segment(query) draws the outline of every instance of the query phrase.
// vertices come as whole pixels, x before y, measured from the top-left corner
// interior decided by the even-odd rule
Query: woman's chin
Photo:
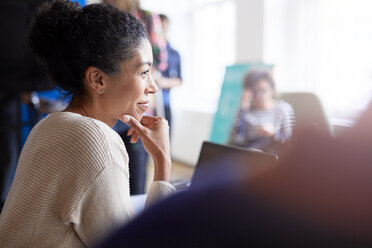
[[[144,115],[144,113],[140,112],[133,112],[135,113],[131,112],[133,113],[123,113],[122,115],[127,115],[131,116],[137,120],[137,121],[141,121],[141,120]],[[120,118],[120,120],[122,120],[122,116]]]
[[[137,121],[141,121],[142,118],[144,114],[138,113],[134,113],[136,114],[131,114],[131,116],[133,116]]]

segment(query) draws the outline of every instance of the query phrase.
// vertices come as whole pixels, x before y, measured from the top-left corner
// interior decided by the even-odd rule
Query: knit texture
[[[15,177],[0,217],[0,247],[81,247],[94,245],[119,226],[123,225],[136,214],[130,199],[129,185],[128,156],[124,144],[119,135],[103,122],[77,114],[68,112],[59,112],[50,114],[36,125],[31,132],[24,146],[19,160]],[[175,190],[173,186],[166,182],[156,181],[151,185],[147,203],[157,200],[169,194]]]

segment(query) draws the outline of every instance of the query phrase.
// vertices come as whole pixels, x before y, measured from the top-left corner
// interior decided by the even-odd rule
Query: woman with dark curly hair
[[[154,180],[150,188],[146,204],[166,196],[176,189],[169,183],[171,168],[171,162],[169,144],[168,123],[160,117],[143,116],[148,106],[150,94],[154,94],[157,90],[150,73],[153,58],[148,36],[142,24],[132,15],[105,4],[92,4],[81,8],[78,4],[62,0],[56,0],[42,5],[36,14],[31,25],[29,35],[31,46],[52,81],[71,96],[70,104],[64,111],[52,113],[37,124],[31,132],[20,157],[15,178],[1,214],[0,223],[0,247],[80,247],[93,245],[113,229],[127,222],[135,213],[130,197],[129,186],[128,156],[124,145],[119,135],[111,128],[118,119],[131,125],[128,135],[132,136],[131,142],[137,142],[140,137],[146,149],[153,159],[155,167]]]

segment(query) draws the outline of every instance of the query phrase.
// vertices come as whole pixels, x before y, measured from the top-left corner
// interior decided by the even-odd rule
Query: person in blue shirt
[[[179,52],[172,47],[169,42],[167,38],[167,34],[169,25],[169,18],[163,14],[159,14],[162,23],[163,31],[165,37],[167,42],[168,66],[166,70],[161,73],[155,80],[157,84],[162,90],[165,117],[169,123],[170,129],[171,127],[172,118],[171,113],[170,92],[171,88],[181,85],[182,81],[181,70],[181,60]]]

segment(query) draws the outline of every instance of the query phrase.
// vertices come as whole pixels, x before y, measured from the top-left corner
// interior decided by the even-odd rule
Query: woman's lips
[[[149,106],[149,102],[140,102],[142,103],[138,103],[139,107],[145,111],[147,110]]]

